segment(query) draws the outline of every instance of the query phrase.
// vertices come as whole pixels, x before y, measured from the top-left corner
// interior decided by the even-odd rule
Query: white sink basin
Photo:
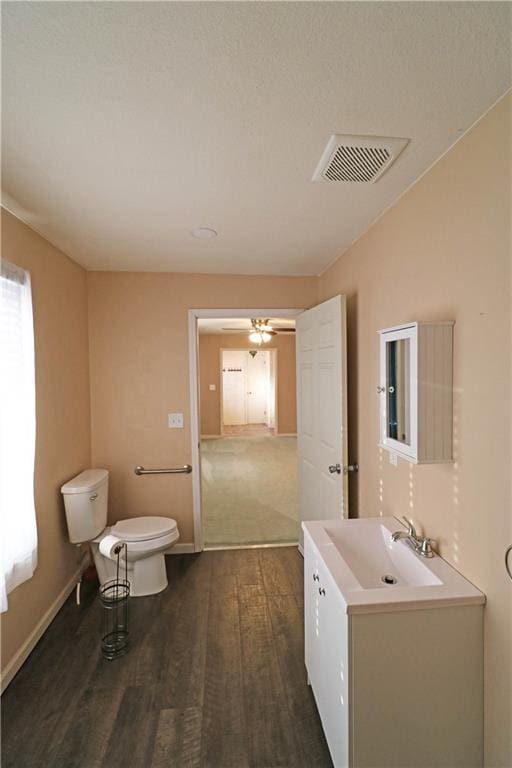
[[[402,542],[393,542],[388,528],[377,519],[361,519],[354,525],[340,525],[335,522],[324,524],[324,530],[343,558],[362,588],[382,588],[387,589],[391,586],[434,586],[442,583],[432,570],[414,552],[409,545],[404,546]],[[402,526],[398,525],[396,520],[391,517],[393,530],[400,530]]]
[[[396,530],[405,530],[403,523],[392,517],[350,519],[303,522],[302,526],[306,536],[310,538],[318,554],[325,562],[330,573],[345,601],[348,613],[396,609],[398,603],[401,608],[423,608],[441,604],[485,603],[485,596],[437,554],[432,558],[424,558],[414,551],[404,539],[392,542],[391,535]]]

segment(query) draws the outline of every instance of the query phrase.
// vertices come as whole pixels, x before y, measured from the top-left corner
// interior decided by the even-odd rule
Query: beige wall
[[[317,283],[316,278],[288,278],[142,273],[89,273],[89,306],[92,436],[93,466],[105,466],[111,471],[110,520],[142,514],[158,514],[172,516],[178,521],[182,542],[193,542],[192,485],[189,475],[136,477],[132,470],[138,463],[147,466],[166,466],[191,462],[188,348],[188,309],[196,308],[308,307],[316,303]],[[184,412],[185,426],[182,430],[167,428],[167,412]]]
[[[511,199],[510,181],[511,99],[504,99],[470,132],[362,238],[320,278],[321,300],[340,292],[348,295],[349,395],[350,459],[359,461],[359,491],[352,497],[361,517],[382,514],[408,515],[438,542],[440,553],[487,594],[486,621],[486,766],[512,766],[511,658],[512,652],[511,612],[512,586],[505,573],[503,558],[506,545],[512,542],[510,482],[511,467],[510,400],[511,393],[510,364],[510,253]],[[395,468],[378,449],[378,329],[412,320],[455,319],[454,350],[455,464],[415,466],[401,460]],[[421,658],[417,674],[421,677]]]
[[[200,334],[199,352],[201,435],[220,435],[220,397],[221,393],[220,370],[220,352],[221,348],[232,349],[260,349],[258,345],[249,341],[246,334]],[[295,373],[295,341],[294,334],[282,334],[274,337],[264,348],[277,350],[277,414],[278,418],[277,429],[279,434],[296,434],[296,396]],[[208,384],[216,384],[216,391],[210,391]]]
[[[38,534],[38,565],[33,578],[21,585],[9,595],[9,610],[1,615],[2,631],[2,670],[6,667],[71,578],[77,567],[75,548],[68,541],[63,505],[59,489],[63,482],[90,465],[90,428],[86,274],[84,270],[18,220],[2,209],[2,257],[31,272],[34,318],[36,370],[36,406],[37,426],[35,472],[35,498]]]

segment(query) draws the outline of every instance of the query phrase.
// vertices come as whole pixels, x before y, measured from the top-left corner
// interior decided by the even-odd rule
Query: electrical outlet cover
[[[177,428],[181,429],[184,425],[183,413],[168,413],[168,428]]]

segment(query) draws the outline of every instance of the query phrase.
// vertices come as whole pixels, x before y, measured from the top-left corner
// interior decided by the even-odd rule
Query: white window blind
[[[34,469],[36,428],[34,342],[31,287],[29,273],[2,259],[0,278],[0,534],[0,611],[8,610],[7,594],[32,576],[37,564],[37,532],[34,499]]]

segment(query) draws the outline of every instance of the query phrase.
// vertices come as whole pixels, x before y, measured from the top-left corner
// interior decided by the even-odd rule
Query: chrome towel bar
[[[160,474],[188,474],[192,472],[192,465],[187,464],[181,467],[167,468],[160,468],[156,469],[148,468],[147,469],[142,466],[137,466],[134,470],[135,475]]]

